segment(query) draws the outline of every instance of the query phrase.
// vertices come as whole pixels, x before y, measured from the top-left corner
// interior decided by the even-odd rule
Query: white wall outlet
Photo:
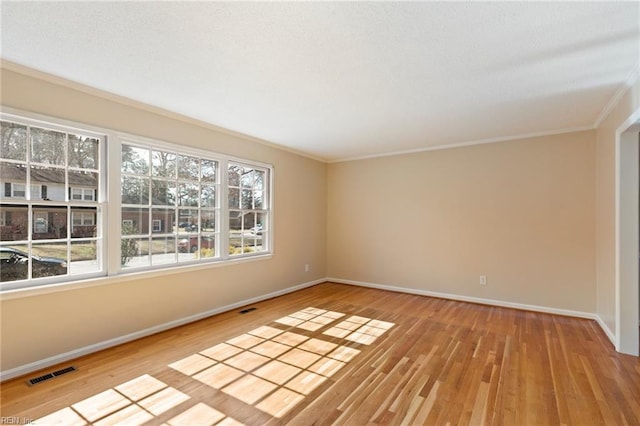
[[[486,285],[487,283],[487,277],[485,275],[481,275],[479,279],[479,284],[482,285]]]
[[[310,266],[309,264],[305,264],[304,268],[305,272],[309,272],[310,270]]]

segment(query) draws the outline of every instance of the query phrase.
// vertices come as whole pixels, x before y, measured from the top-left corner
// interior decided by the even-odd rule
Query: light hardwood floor
[[[311,425],[419,424],[574,425],[615,424],[640,425],[640,358],[618,354],[594,321],[471,304],[330,283],[326,283],[254,305],[250,313],[229,312],[81,358],[1,385],[1,416],[15,420],[34,419],[43,424],[157,424],[176,425],[235,424],[258,425],[272,424]],[[70,365],[79,370],[30,387],[25,384],[25,379]]]

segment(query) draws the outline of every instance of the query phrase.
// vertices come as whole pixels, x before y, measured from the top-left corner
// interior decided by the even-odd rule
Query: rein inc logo
[[[0,417],[0,425],[26,425],[35,424],[35,419],[27,417],[9,416],[10,417],[5,416],[1,416],[3,417]]]

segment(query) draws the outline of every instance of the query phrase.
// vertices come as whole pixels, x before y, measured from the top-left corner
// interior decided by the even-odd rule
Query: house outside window
[[[11,221],[5,220],[0,232],[0,249],[17,251],[26,254],[27,262],[3,265],[0,275],[0,289],[20,287],[23,282],[54,282],[99,274],[104,270],[101,253],[102,237],[94,230],[78,234],[73,231],[74,209],[81,206],[90,210],[87,217],[101,215],[103,210],[93,195],[90,201],[73,199],[69,195],[71,184],[82,182],[83,187],[92,189],[91,194],[96,194],[101,186],[100,179],[102,175],[100,161],[105,145],[104,137],[89,131],[84,131],[53,124],[47,125],[27,119],[5,119],[4,113],[1,120],[0,165],[1,210],[5,219],[10,215]],[[30,255],[39,256],[48,260],[35,262]]]
[[[159,141],[124,136],[108,130],[82,129],[83,125],[32,116],[27,118],[3,111],[0,115],[0,250],[21,252],[28,261],[9,266],[3,264],[0,273],[0,291],[123,273],[191,264],[222,262],[239,258],[271,254],[271,166]],[[120,187],[117,198],[109,200],[107,217],[107,188]],[[32,256],[46,258],[52,264],[42,269]],[[108,163],[121,165],[106,175],[103,167]],[[121,228],[107,232],[108,224],[117,227]]]

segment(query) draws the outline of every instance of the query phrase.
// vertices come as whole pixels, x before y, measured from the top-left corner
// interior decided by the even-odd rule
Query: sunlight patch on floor
[[[282,417],[341,369],[358,354],[360,350],[318,338],[265,325],[233,338],[171,364],[170,367],[222,392],[277,418]],[[359,344],[370,345],[395,324],[355,315],[349,317],[330,327],[335,322],[347,316],[343,313],[309,307],[273,321],[278,324],[313,332],[327,328],[323,334]]]
[[[262,326],[169,364],[170,368],[276,418],[281,418],[348,364],[362,350],[351,347],[355,344],[371,345],[396,324],[355,315],[347,317],[344,313],[309,307],[276,320],[277,324],[314,332],[325,329],[318,337],[310,337],[299,332],[289,331],[267,325]],[[35,424],[56,425],[81,425],[94,424],[100,426],[122,424],[129,426],[141,425],[164,414],[165,419],[174,414],[178,406],[185,405],[191,400],[190,396],[148,374],[144,374],[36,420]],[[203,402],[192,401],[190,406],[163,423],[170,426],[187,425],[242,425],[237,420]],[[334,341],[322,340],[321,335],[330,336]],[[342,339],[344,344],[336,343],[335,339]]]

